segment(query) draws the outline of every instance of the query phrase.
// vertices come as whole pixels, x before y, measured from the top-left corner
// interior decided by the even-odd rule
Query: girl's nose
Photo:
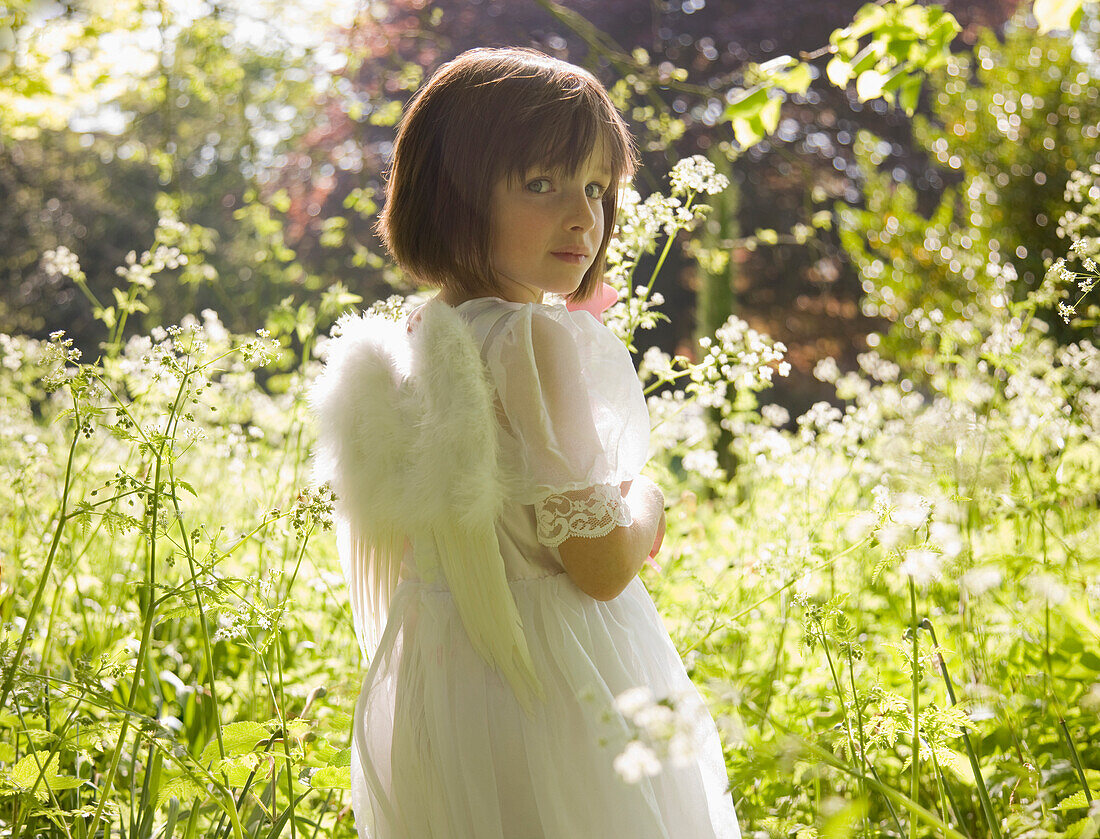
[[[598,222],[597,213],[602,213],[602,204],[598,203],[594,206],[592,200],[582,192],[579,196],[571,199],[565,218],[565,225],[567,229],[576,232],[586,232],[593,228]]]

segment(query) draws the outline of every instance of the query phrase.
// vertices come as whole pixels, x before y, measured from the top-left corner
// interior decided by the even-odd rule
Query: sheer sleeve
[[[499,397],[503,424],[516,449],[519,472],[516,487],[518,501],[535,507],[538,541],[554,548],[571,536],[599,537],[633,521],[619,485],[637,476],[646,461],[649,439],[649,413],[627,348],[587,312],[569,312],[565,307],[530,304],[512,310],[486,349],[485,359]]]

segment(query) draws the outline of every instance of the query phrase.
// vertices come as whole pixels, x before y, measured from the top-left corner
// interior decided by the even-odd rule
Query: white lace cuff
[[[592,538],[606,535],[618,526],[629,526],[632,522],[630,510],[617,485],[606,485],[600,484],[581,490],[551,495],[535,503],[538,542],[549,547],[557,547],[569,537],[578,536]]]

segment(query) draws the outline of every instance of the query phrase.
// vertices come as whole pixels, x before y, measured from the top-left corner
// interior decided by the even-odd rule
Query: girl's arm
[[[590,537],[576,536],[566,539],[558,548],[564,568],[576,585],[587,594],[597,600],[606,601],[616,598],[633,579],[646,559],[656,553],[663,537],[665,518],[663,494],[654,482],[642,475],[631,482],[625,499],[631,510],[632,525],[617,527],[603,537]]]

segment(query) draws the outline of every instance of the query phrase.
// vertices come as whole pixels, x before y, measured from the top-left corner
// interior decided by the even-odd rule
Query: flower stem
[[[75,425],[69,451],[63,485],[60,507],[57,514],[57,524],[51,540],[50,548],[43,567],[33,601],[24,621],[24,626],[18,645],[7,669],[0,695],[0,709],[4,708],[13,686],[16,672],[33,629],[34,620],[40,608],[45,589],[50,579],[51,570],[59,548],[61,537],[68,520],[67,508],[69,495],[72,485],[74,457],[77,444],[81,435],[81,420],[78,403],[74,395],[73,419]]]
[[[911,608],[912,659],[913,707],[913,731],[910,797],[913,801],[917,801],[919,792],[919,651],[918,628],[916,605],[916,586],[911,574],[908,578]],[[917,819],[910,818],[910,839],[917,839]]]
[[[969,736],[967,728],[963,726],[962,734],[977,787],[984,817],[991,834],[995,839],[1001,839],[998,822],[994,814],[991,801],[986,784],[984,780],[975,750]],[[924,618],[920,625],[929,631],[936,654],[937,662],[944,680],[948,696],[953,707],[958,704],[950,677],[943,657],[939,650],[939,645],[933,626],[928,618]]]

